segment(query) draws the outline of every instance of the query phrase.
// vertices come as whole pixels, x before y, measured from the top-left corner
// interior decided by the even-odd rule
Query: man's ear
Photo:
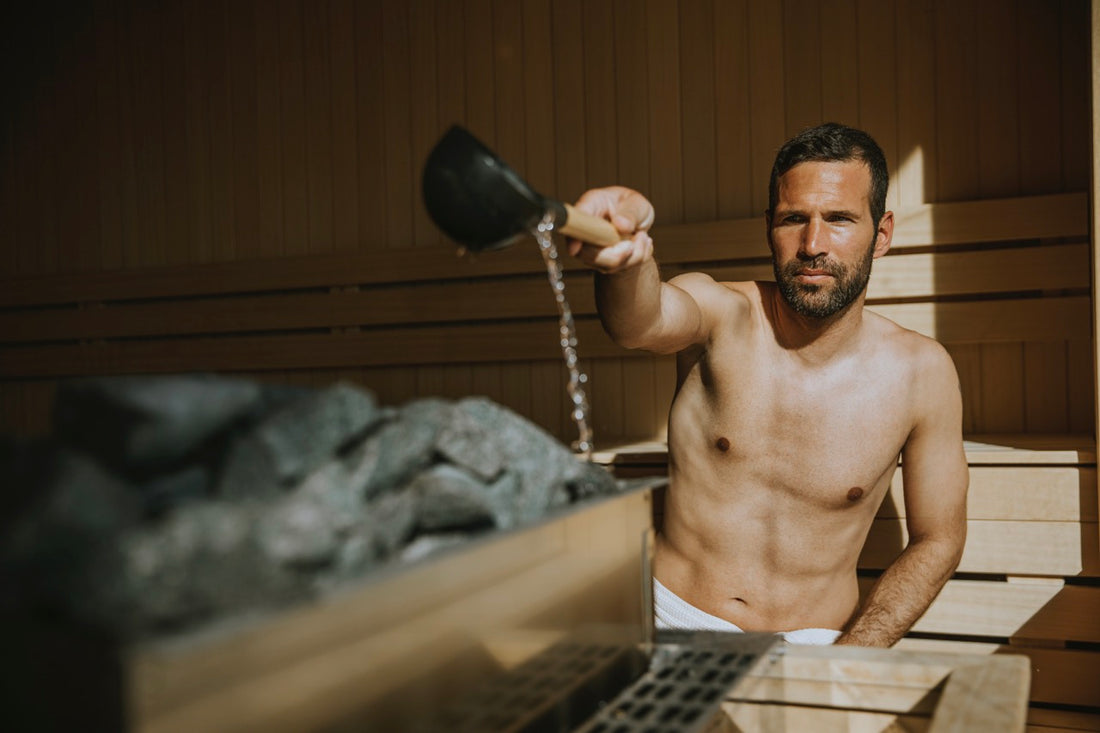
[[[886,254],[890,249],[894,227],[894,215],[892,211],[886,211],[880,220],[877,228],[873,257],[876,259]]]

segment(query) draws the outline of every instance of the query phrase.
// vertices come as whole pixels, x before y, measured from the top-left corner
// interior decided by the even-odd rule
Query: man
[[[595,269],[598,308],[606,331],[621,346],[677,355],[678,385],[669,416],[669,488],[653,566],[657,627],[785,632],[788,641],[889,646],[898,641],[926,609],[957,566],[964,544],[968,474],[961,437],[961,398],[954,364],[941,345],[863,308],[871,263],[889,250],[895,218],[884,208],[888,176],[881,148],[865,133],[833,123],[805,131],[782,146],[772,170],[766,227],[777,282],[717,282],[705,274],[687,273],[662,284],[648,231],[655,211],[642,195],[621,186],[588,191],[576,208],[610,219],[624,240],[606,249],[571,241],[570,252]],[[859,604],[856,561],[901,456],[909,544]]]

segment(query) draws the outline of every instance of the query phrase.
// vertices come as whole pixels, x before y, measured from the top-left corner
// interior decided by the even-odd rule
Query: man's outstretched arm
[[[957,376],[949,356],[937,345],[929,355],[913,396],[920,415],[901,455],[909,545],[885,571],[873,587],[858,612],[838,639],[838,644],[887,647],[898,641],[923,614],[957,567],[963,551],[966,533],[966,496],[969,479],[961,432],[962,408]]]
[[[596,297],[598,311],[604,328],[614,341],[623,347],[644,349],[661,353],[673,353],[705,338],[704,314],[695,296],[675,284],[662,282],[653,253],[653,243],[647,232],[655,216],[651,203],[637,192],[620,186],[589,190],[576,203],[576,209],[610,220],[624,240],[609,247],[600,247],[573,240],[569,242],[569,253],[596,270]]]

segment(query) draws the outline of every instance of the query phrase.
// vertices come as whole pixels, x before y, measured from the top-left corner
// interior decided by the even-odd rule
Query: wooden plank
[[[936,0],[936,81],[937,201],[955,201],[978,197],[980,191],[978,182],[977,63],[975,38],[977,27],[975,0]]]
[[[1023,464],[994,466],[972,464],[969,469],[970,481],[967,510],[968,518],[978,520],[1055,521],[1098,521],[1096,490],[1097,471],[1092,467]],[[894,477],[889,494],[877,515],[882,518],[905,517],[903,495],[904,481],[900,470]],[[1017,458],[1022,459],[1021,452],[1014,452]]]
[[[615,81],[615,47],[613,5],[609,2],[588,3],[585,8],[583,30],[584,75],[582,80],[584,93],[586,186],[593,187],[618,183],[617,105],[618,97]]]
[[[750,89],[748,15],[748,4],[746,0],[727,0],[715,4],[714,12],[715,60],[715,126],[718,131],[715,149],[717,176],[717,215],[721,219],[750,217],[760,212],[753,209],[752,188],[752,154],[750,128]]]
[[[958,572],[1032,575],[1077,575],[1100,578],[1100,539],[1096,523],[969,520],[967,542]],[[858,565],[870,569],[881,569],[887,566],[904,547],[907,540],[907,532],[902,521],[893,519],[875,519]],[[1044,548],[1040,554],[1034,548]]]
[[[329,3],[309,7],[303,12],[299,32],[302,38],[302,82],[304,86],[305,132],[304,180],[306,191],[307,221],[306,234],[308,253],[333,252],[334,221],[333,198],[334,188],[333,171],[334,159],[341,154],[334,149],[333,133],[333,110],[332,69],[330,63],[332,23],[329,16]]]
[[[1097,428],[1096,381],[1095,363],[1096,355],[1096,340],[1077,339],[1069,341],[1067,357],[1069,397],[1069,432],[1095,432]],[[1094,314],[1094,334],[1098,322]],[[1095,288],[1093,298],[1095,302]]]
[[[582,25],[583,9],[579,0],[559,0],[551,4],[552,20],[552,35],[555,51],[553,56],[554,142],[556,165],[556,193],[563,201],[575,201],[586,189],[586,114],[584,88],[577,80],[584,78],[583,35]]]
[[[287,254],[286,234],[283,224],[283,175],[281,163],[281,150],[285,136],[282,128],[280,110],[281,89],[278,76],[274,71],[280,63],[279,32],[278,15],[266,0],[255,0],[253,11],[256,27],[256,56],[255,60],[257,105],[256,129],[257,165],[257,230],[258,240],[254,246],[256,251],[272,257]]]
[[[411,90],[415,90],[410,99],[410,127],[408,131],[411,141],[411,155],[412,175],[409,181],[413,220],[413,244],[418,247],[434,245],[440,241],[440,233],[431,220],[419,194],[421,173],[425,161],[432,147],[445,129],[439,120],[437,88],[438,84],[436,55],[437,41],[437,3],[426,0],[417,0],[409,4],[409,84]]]
[[[997,0],[978,0],[977,13],[982,20],[977,26],[977,97],[978,129],[982,131],[978,138],[978,182],[981,198],[1016,196],[1020,194],[1020,172],[1019,157],[1011,152],[1020,149],[1019,122],[1020,108],[1017,79],[1018,70],[1015,64],[1004,62],[1018,56],[1019,50],[1017,42],[1017,10],[1015,4],[1006,4]]]
[[[122,247],[124,226],[122,219],[122,158],[120,85],[118,75],[119,33],[118,7],[99,4],[94,8],[96,43],[95,55],[97,140],[99,233],[101,245],[99,269],[119,269],[123,263]],[[5,168],[4,175],[13,180],[13,171]],[[4,195],[5,205],[11,205],[10,197]],[[15,228],[9,224],[5,229],[14,233]],[[7,127],[9,139],[13,128]],[[6,269],[9,276],[14,273],[12,269]]]
[[[654,206],[658,223],[679,223],[683,221],[682,122],[680,112],[681,106],[679,20],[676,0],[645,0],[645,10],[647,22],[645,45],[648,62],[648,88],[651,176],[648,196]]]
[[[257,60],[257,35],[258,29],[254,5],[238,1],[228,6],[226,53],[227,58],[231,124],[231,166],[235,259],[247,260],[261,257],[264,253],[262,237],[263,226],[260,215],[259,140],[261,127],[270,123],[259,119],[259,98]],[[348,27],[349,34],[353,27],[349,20]],[[355,66],[349,61],[352,71]]]
[[[784,87],[786,77],[784,63],[782,41],[782,6],[778,3],[749,2],[748,19],[750,94],[749,110],[751,151],[752,213],[761,217],[768,206],[768,183],[776,152],[785,139],[785,109],[782,97],[776,92]]]
[[[359,252],[385,252],[390,214],[387,199],[386,150],[387,145],[385,119],[379,111],[377,100],[385,99],[386,77],[384,68],[383,17],[381,2],[358,2],[354,4],[355,16],[355,71],[357,104],[356,117],[357,146],[355,151],[359,184],[358,207],[360,222]]]
[[[979,423],[984,431],[999,433],[1024,432],[1024,365],[1022,343],[994,343],[981,345],[982,374],[983,378],[981,383],[983,408]]]
[[[1067,352],[1066,342],[1024,343],[1025,409],[1025,423],[1029,432],[1048,433],[1068,432],[1069,426]]]
[[[821,121],[835,121],[853,126],[861,123],[860,109],[861,85],[852,82],[859,78],[861,53],[857,0],[823,0],[820,4],[819,33],[821,104]],[[888,28],[880,28],[882,35],[889,36]],[[900,38],[894,38],[893,43],[899,42]],[[891,50],[891,56],[896,55],[896,51]]]
[[[971,465],[980,464],[1033,464],[1096,465],[1096,443],[1082,433],[1065,435],[1047,434],[1034,434],[990,435],[970,434],[965,444],[967,459]]]
[[[356,152],[357,148],[356,81],[354,26],[355,9],[352,0],[334,0],[329,7],[329,52],[327,60],[331,75],[332,165],[332,210],[333,214],[332,251],[353,252],[358,248],[359,230],[359,214],[357,203],[359,197]]]
[[[210,145],[211,170],[212,252],[200,253],[200,261],[223,261],[237,259],[234,222],[236,206],[233,196],[233,185],[234,165],[232,157],[232,94],[226,61],[227,51],[227,8],[215,4],[212,9],[210,22],[206,32],[209,37],[211,56],[208,62],[209,73]]]
[[[413,170],[411,134],[412,92],[410,85],[410,70],[411,66],[408,7],[404,1],[384,0],[382,9],[383,83],[384,154],[385,172],[383,191],[388,212],[385,244],[386,248],[409,248],[414,240],[414,195],[416,177]]]
[[[1050,154],[1061,149],[1061,126],[1057,115],[1051,113],[1060,109],[1059,57],[1060,51],[1059,5],[1041,0],[1019,0],[1018,7],[1020,27],[1028,31],[1019,35],[1018,84],[1020,99],[1028,101],[1018,109],[1021,145],[1019,151],[1022,184],[1021,189],[1024,194],[1047,193],[1062,190],[1061,154]]]
[[[533,248],[516,247],[456,263],[453,247],[426,248],[413,256],[405,252],[370,252],[361,254],[299,257],[187,267],[145,269],[139,272],[111,271],[48,277],[0,278],[0,306],[8,306],[223,293],[237,293],[359,283],[376,283],[541,272],[544,266]],[[903,247],[1088,236],[1088,199],[1084,192],[1049,196],[931,205],[898,212],[894,241],[896,250]],[[654,233],[663,263],[713,262],[748,257],[768,257],[762,218],[657,227]],[[1054,271],[1065,271],[1061,265],[1048,263]],[[565,267],[575,270],[580,267],[569,260]]]
[[[1027,703],[1029,688],[1029,663],[1019,656],[1006,656],[989,661],[995,663],[959,665],[949,677],[933,716],[930,731],[936,733],[982,729],[1008,731],[1021,729],[1026,721]]]
[[[1083,153],[1090,148],[1090,93],[1091,89],[1090,28],[1090,8],[1088,3],[1077,0],[1062,0],[1060,17],[1061,119],[1063,190],[1086,190],[1090,183],[1090,159]]]
[[[936,58],[935,49],[935,6],[925,0],[896,0],[896,20],[898,28],[905,28],[905,33],[896,33],[898,128],[898,142],[899,162],[894,174],[894,186],[897,190],[901,206],[909,207],[937,200],[936,182],[937,178],[936,127],[937,108],[935,82]]]
[[[551,95],[554,83],[553,62],[554,58],[550,0],[524,0],[522,5],[523,115],[526,145],[525,178],[534,189],[555,196],[556,163],[554,153],[555,130],[554,123],[554,101]]]
[[[857,7],[857,29],[875,29],[875,32],[859,32],[857,43],[859,58],[865,62],[858,64],[859,114],[859,126],[872,135],[883,150],[889,169],[896,171],[899,164],[897,136],[898,114],[896,83],[897,76],[896,65],[895,38],[905,32],[896,28],[894,3],[880,2],[876,0],[859,0]],[[888,191],[886,203],[888,209],[898,209],[899,197],[896,187]]]
[[[962,641],[905,638],[899,641],[894,648],[905,651],[923,651],[971,654],[983,653],[1024,654],[1031,659],[1031,681],[1030,702],[1036,702],[1067,705],[1095,706],[1097,683],[1100,678],[1100,655],[1093,651],[1032,648]]]
[[[279,110],[281,126],[281,151],[282,209],[280,214],[285,236],[284,251],[289,254],[307,254],[309,250],[309,207],[306,98],[302,28],[302,15],[304,10],[298,0],[281,0],[277,3],[279,55],[277,69],[279,84]]]
[[[998,581],[953,579],[948,582],[929,608],[914,625],[912,631],[925,634],[949,634],[962,636],[1016,638],[1034,641],[1064,642],[1069,641],[1095,643],[1100,640],[1100,588],[1068,585],[1060,581],[1049,584],[1027,584]],[[868,589],[873,579],[862,578],[861,589]]]
[[[683,221],[690,222],[713,220],[717,213],[716,188],[717,184],[716,139],[719,133],[716,127],[716,90],[715,81],[716,45],[713,30],[715,11],[715,0],[681,0],[679,9],[680,29],[680,112],[682,136],[682,153]]]
[[[636,0],[614,0],[614,64],[617,116],[617,135],[618,183],[642,191],[650,190],[650,168],[648,74],[648,54],[638,47],[638,39],[646,37],[647,21],[646,14],[638,11]]]
[[[109,342],[101,344],[25,346],[4,347],[0,376],[55,376],[86,373],[104,374],[116,369],[123,372],[198,369],[248,369],[249,359],[278,361],[267,368],[338,367],[352,364],[451,363],[552,358],[557,347],[556,320],[549,319],[537,325],[514,322],[501,324],[436,326],[419,329],[383,328],[357,334],[335,336],[313,335],[241,336],[231,341],[219,338],[182,340]],[[1005,340],[1051,338],[1079,338],[1089,325],[1087,297],[1018,301],[933,304],[922,303],[878,306],[874,308],[904,326],[943,341]],[[596,322],[582,317],[579,326],[585,358],[609,356],[648,357],[645,351],[629,351],[613,345]],[[342,345],[367,350],[338,355]],[[316,349],[299,354],[290,353],[300,348]]]
[[[784,132],[788,138],[807,128],[822,122],[822,67],[828,64],[828,60],[822,52],[820,4],[814,0],[788,0],[782,4],[783,20],[782,32],[784,82],[782,87],[785,116]]]

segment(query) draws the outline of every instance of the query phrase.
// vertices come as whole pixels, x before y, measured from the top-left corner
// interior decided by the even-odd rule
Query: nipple
[[[857,486],[849,489],[847,493],[847,497],[848,501],[853,502],[858,501],[862,497],[863,493],[863,489]]]
[[[719,437],[715,444],[719,451],[725,452],[729,450],[730,446],[729,440],[725,437]]]

